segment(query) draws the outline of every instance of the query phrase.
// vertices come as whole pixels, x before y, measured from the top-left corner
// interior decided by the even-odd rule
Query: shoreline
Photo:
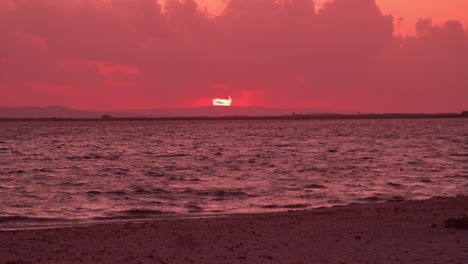
[[[268,217],[269,215],[299,212],[312,212],[310,211],[356,206],[368,204],[382,204],[395,202],[404,202],[423,201],[441,197],[448,198],[454,198],[459,196],[436,196],[428,198],[414,199],[392,199],[376,201],[358,202],[353,202],[346,204],[340,204],[325,206],[302,208],[285,208],[277,211],[259,210],[255,212],[227,212],[215,213],[211,212],[203,213],[163,213],[151,216],[121,217],[101,217],[86,219],[66,219],[44,218],[29,218],[21,216],[5,216],[4,218],[22,218],[18,221],[4,219],[0,215],[0,232],[5,231],[37,230],[46,229],[72,228],[77,227],[110,224],[141,223],[144,222],[155,222],[167,220],[200,219],[225,218],[232,218],[244,216],[251,216]]]
[[[447,220],[468,216],[468,195],[455,197],[436,197],[426,200],[398,201],[389,201],[381,203],[369,203],[272,213],[236,214],[223,216],[199,218],[162,218],[136,222],[102,223],[90,225],[55,228],[0,231],[0,264],[11,263],[192,263],[340,263],[357,263],[361,262],[378,263],[463,263],[468,257],[468,230],[462,229],[446,228],[444,224]]]

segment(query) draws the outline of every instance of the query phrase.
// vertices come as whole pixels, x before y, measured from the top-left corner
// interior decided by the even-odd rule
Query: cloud
[[[449,21],[442,25],[435,25],[428,19],[419,21],[416,26],[418,35],[403,38],[393,34],[393,17],[383,14],[373,0],[337,0],[327,3],[317,11],[313,0],[284,0],[275,2],[270,0],[229,0],[220,15],[210,16],[200,9],[194,0],[167,0],[165,7],[153,0],[64,1],[58,0],[0,0],[0,94],[22,94],[5,102],[0,101],[0,105],[26,105],[64,104],[80,108],[133,108],[199,105],[213,97],[233,96],[233,104],[252,104],[285,107],[324,107],[360,111],[459,111],[468,107],[466,103],[468,82],[465,76],[468,68],[468,33],[458,21]],[[35,95],[28,98],[28,91],[33,91]]]

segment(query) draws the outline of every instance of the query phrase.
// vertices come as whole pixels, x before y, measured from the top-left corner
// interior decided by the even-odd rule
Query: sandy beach
[[[50,263],[263,263],[468,263],[468,232],[466,224],[468,213],[468,197],[437,197],[429,200],[417,201],[393,201],[375,204],[356,204],[338,207],[276,213],[234,215],[210,218],[182,219],[166,219],[134,223],[112,223],[49,229],[0,231],[0,264]]]

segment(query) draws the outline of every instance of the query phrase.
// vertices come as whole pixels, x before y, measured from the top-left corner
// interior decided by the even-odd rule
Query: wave
[[[66,157],[66,159],[71,160],[81,160],[102,159],[105,157],[95,154],[89,154],[91,155],[79,156],[74,156]]]
[[[420,182],[427,183],[432,183],[434,182],[430,179],[427,179],[423,178],[425,179],[420,179]]]
[[[121,156],[117,155],[114,155],[104,156],[92,153],[87,155],[81,156],[70,156],[65,158],[72,161],[94,160],[105,159],[112,160],[116,160]]]
[[[35,217],[31,217],[19,216],[16,215],[12,216],[0,216],[0,223],[5,223],[24,222],[38,222],[42,223],[47,222],[56,222],[69,221],[69,220],[61,218],[45,218]]]
[[[326,186],[318,184],[312,184],[305,186],[305,188],[314,189],[323,189],[327,188]]]
[[[132,220],[139,219],[154,218],[160,216],[170,215],[175,213],[170,211],[166,211],[147,209],[131,209],[127,210],[124,210],[112,213],[107,216],[100,216],[91,218],[90,220],[98,221],[121,220]]]
[[[397,187],[395,188],[401,187],[404,185],[402,184],[391,182],[387,182],[387,185],[393,187]]]
[[[278,205],[271,204],[269,205],[265,205],[261,206],[261,208],[268,209],[278,209],[282,208],[291,209],[299,209],[306,208],[310,206],[309,204],[296,204]]]
[[[450,153],[449,156],[458,157],[468,157],[468,154],[466,153]]]
[[[173,154],[164,154],[156,155],[153,157],[159,158],[163,158],[178,157],[184,157],[189,155],[185,154],[179,154],[175,153]]]
[[[104,193],[109,194],[120,196],[127,195],[128,193],[124,191],[120,190],[118,191],[109,191]]]
[[[87,191],[86,194],[91,195],[108,194],[120,196],[127,195],[128,193],[124,191],[110,191],[104,192],[93,190],[89,191]]]
[[[443,177],[445,178],[463,178],[468,179],[468,174],[455,174],[453,175],[447,175]]]
[[[189,210],[193,211],[191,210],[196,211],[200,211],[204,210],[204,208],[194,204],[187,204],[186,203],[185,208],[191,209]]]
[[[37,169],[33,169],[32,172],[54,172],[54,170],[46,168],[35,168]]]
[[[12,174],[23,174],[27,172],[24,170],[12,170],[7,173]]]
[[[376,202],[383,201],[383,199],[379,197],[375,196],[370,196],[368,197],[360,198],[356,199],[359,201],[368,202]]]
[[[149,171],[145,173],[146,176],[161,177],[166,175],[166,173],[157,171]]]
[[[120,213],[123,213],[127,215],[136,216],[153,215],[157,215],[170,213],[171,212],[166,212],[159,210],[141,209],[132,209],[128,210],[120,211]]]
[[[122,196],[136,194],[136,195],[153,194],[169,194],[172,192],[163,189],[157,188],[150,189],[140,188],[135,188],[131,191],[120,190],[101,192],[103,191],[93,190],[87,191],[85,192],[86,194],[91,196],[98,195],[111,195]]]
[[[102,193],[99,191],[87,191],[86,194],[93,195],[97,195]]]
[[[240,196],[248,196],[248,194],[242,191],[232,191],[218,190],[213,194],[219,197],[223,197],[230,196],[228,197],[235,196],[233,197]]]
[[[183,193],[187,193],[192,194],[199,196],[214,196],[219,198],[228,197],[253,197],[253,195],[251,195],[245,192],[238,190],[226,190],[222,189],[216,190],[196,190],[189,188],[188,188],[183,191]]]

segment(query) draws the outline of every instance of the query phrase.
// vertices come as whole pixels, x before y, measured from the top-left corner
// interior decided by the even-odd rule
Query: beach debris
[[[450,218],[444,221],[444,224],[446,228],[448,228],[463,229],[468,230],[468,217],[466,216],[459,218]]]

